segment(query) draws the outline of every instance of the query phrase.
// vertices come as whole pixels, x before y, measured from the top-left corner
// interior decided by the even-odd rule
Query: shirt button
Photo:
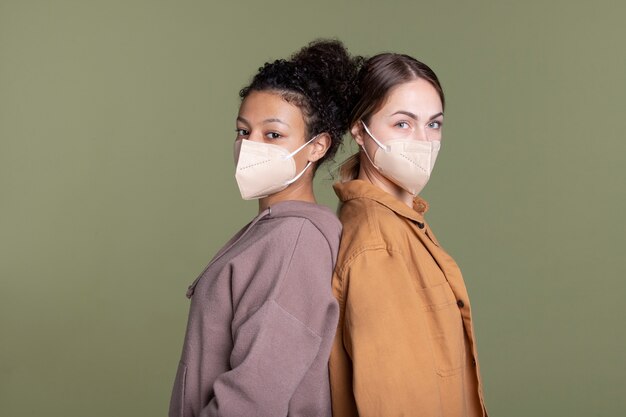
[[[463,308],[464,306],[464,302],[461,300],[459,300],[458,299],[457,304],[459,308]]]
[[[424,229],[425,225],[424,223],[420,222],[416,222],[419,229]]]

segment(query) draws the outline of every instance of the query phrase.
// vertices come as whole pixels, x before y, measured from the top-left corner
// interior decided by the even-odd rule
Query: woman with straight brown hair
[[[459,268],[438,242],[423,216],[429,206],[418,195],[428,181],[440,148],[444,106],[444,94],[436,75],[428,66],[406,55],[386,53],[369,58],[362,66],[358,79],[358,100],[351,115],[350,132],[361,149],[341,167],[341,182],[333,186],[341,202],[340,214],[343,230],[338,259],[333,278],[333,291],[340,305],[339,325],[330,360],[331,388],[334,415],[340,417],[360,416],[365,417],[419,416],[434,417],[486,416],[468,294]]]

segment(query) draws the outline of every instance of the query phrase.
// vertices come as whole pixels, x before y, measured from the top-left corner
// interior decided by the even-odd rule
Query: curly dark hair
[[[299,107],[303,113],[307,128],[307,138],[327,132],[331,139],[331,144],[326,154],[317,162],[316,167],[334,156],[342,142],[343,136],[349,128],[350,114],[357,98],[357,74],[363,61],[363,57],[351,57],[341,41],[320,39],[312,42],[291,56],[289,60],[281,59],[265,63],[254,77],[251,83],[240,91],[239,96],[244,100],[251,91],[276,91],[285,100]]]

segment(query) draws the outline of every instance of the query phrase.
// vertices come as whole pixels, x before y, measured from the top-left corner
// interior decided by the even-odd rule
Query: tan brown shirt
[[[468,294],[460,271],[453,259],[442,249],[422,216],[427,209],[427,203],[418,196],[412,209],[388,193],[365,181],[354,180],[333,186],[343,205],[339,213],[343,228],[338,260],[333,279],[333,291],[340,304],[339,324],[330,359],[330,368],[333,414],[337,417],[379,417],[412,416],[441,417],[486,416]]]

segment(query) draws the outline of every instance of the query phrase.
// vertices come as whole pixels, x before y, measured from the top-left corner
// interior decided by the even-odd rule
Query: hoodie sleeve
[[[338,309],[330,288],[330,282],[333,266],[333,259],[327,242],[321,233],[308,221],[303,221],[295,247],[290,248],[285,257],[289,265],[283,278],[276,281],[278,286],[270,299],[264,301],[259,309],[233,326],[233,339],[234,345],[231,356],[231,369],[218,377],[213,386],[214,396],[202,411],[201,416],[284,416],[288,414],[290,401],[304,377],[311,369],[313,363],[327,363],[329,351],[320,352],[324,332],[335,329]]]

